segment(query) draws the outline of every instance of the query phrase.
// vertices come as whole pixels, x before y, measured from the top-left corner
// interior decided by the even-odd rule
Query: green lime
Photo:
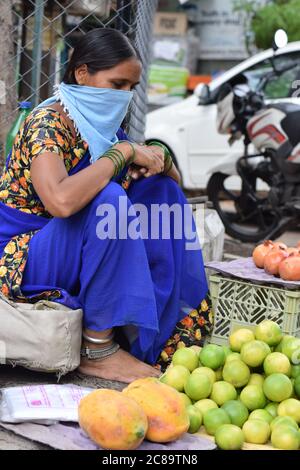
[[[220,368],[216,370],[215,369],[216,381],[220,381],[223,380],[223,367]]]
[[[254,340],[255,338],[253,331],[249,329],[243,328],[241,328],[232,333],[229,337],[229,342],[231,350],[235,352],[240,352],[243,345],[248,342]]]
[[[257,409],[253,411],[252,411],[249,416],[249,420],[254,419],[260,419],[268,423],[269,425],[273,420],[273,416],[265,409]]]
[[[231,354],[230,354],[226,357],[225,364],[236,360],[241,360],[241,356],[240,353],[236,352],[231,352]]]
[[[294,378],[298,378],[296,377],[300,375],[300,365],[292,365],[291,368],[291,377]]]
[[[258,340],[254,340],[247,343],[242,346],[241,353],[241,357],[242,361],[246,363],[250,367],[257,367],[262,365],[267,355],[271,353],[270,347],[264,342]]]
[[[277,415],[278,403],[272,402],[271,402],[267,404],[264,409],[273,417],[273,419],[277,417]]]
[[[264,376],[260,374],[256,373],[252,373],[249,380],[248,385],[258,385],[262,387],[264,382]]]
[[[210,368],[206,367],[197,367],[192,373],[192,375],[197,374],[202,374],[206,375],[211,381],[213,385],[214,382],[216,382],[216,374],[214,370]]]
[[[262,341],[266,343],[270,346],[277,346],[283,338],[283,334],[278,324],[273,321],[269,320],[264,320],[264,321],[257,325],[254,331],[254,332],[256,339]]]
[[[194,433],[198,432],[202,424],[202,415],[199,409],[192,405],[187,406],[187,411],[189,418],[190,422],[190,426],[188,430],[188,433],[194,434]]]
[[[267,398],[271,401],[276,402],[280,402],[289,398],[292,394],[293,390],[293,386],[290,379],[286,375],[278,373],[275,373],[268,376],[265,380],[263,386],[263,390]]]
[[[240,428],[232,424],[225,424],[217,428],[215,435],[215,441],[218,447],[223,450],[241,450],[244,443],[244,434]]]
[[[281,373],[287,375],[288,377],[291,376],[291,365],[289,359],[283,354],[279,352],[274,352],[270,354],[269,354],[264,361],[263,367],[264,367],[265,374],[268,376],[275,373]]]
[[[198,367],[199,361],[198,355],[195,350],[191,348],[186,348],[185,347],[178,349],[174,354],[172,360],[173,366],[180,365],[185,367],[191,372]]]
[[[298,430],[298,426],[295,420],[289,416],[277,416],[272,422],[270,425],[272,433],[275,428],[275,427],[279,425],[283,425],[290,426],[297,430]]]
[[[239,360],[230,362],[226,362],[223,369],[223,379],[237,388],[245,386],[248,382],[250,377],[250,370],[248,366],[243,362]]]
[[[189,398],[196,401],[200,400],[209,396],[212,390],[212,383],[210,379],[204,374],[192,374],[188,379],[185,385],[184,389]]]
[[[294,385],[294,390],[297,397],[300,398],[300,375],[299,375],[295,378]]]
[[[167,369],[167,371],[160,377],[160,381],[176,389],[177,391],[182,392],[187,381],[190,375],[190,371],[185,367],[181,365],[177,365]]]
[[[288,357],[292,364],[298,365],[300,361],[300,338],[292,338],[288,340],[287,340],[285,344],[282,347],[282,353],[286,355]]]
[[[290,399],[285,400],[279,404],[278,409],[278,415],[281,416],[289,416],[295,420],[299,425],[300,421],[300,401],[296,399],[292,398],[288,398]]]
[[[219,409],[212,409],[206,412],[204,416],[203,422],[207,433],[211,435],[214,435],[217,429],[222,425],[226,424],[230,424],[230,419],[226,412],[222,409],[218,408]]]
[[[246,407],[241,401],[237,400],[230,400],[223,404],[221,408],[225,410],[225,411],[228,415],[231,421],[231,423],[241,428],[246,421],[247,421],[249,413],[248,414],[248,410]]]
[[[245,441],[249,443],[256,444],[265,444],[268,442],[271,432],[269,424],[267,422],[260,419],[253,419],[249,420],[244,424],[242,429],[245,437]]]
[[[221,381],[214,383],[212,387],[212,391],[210,397],[217,405],[221,406],[225,403],[230,400],[235,400],[237,397],[237,393],[233,385],[224,381]]]
[[[209,399],[203,399],[194,403],[194,406],[199,409],[203,417],[208,410],[218,408],[218,406],[213,400]]]
[[[232,350],[227,346],[223,345],[222,348],[225,354],[225,358],[226,360],[227,356],[231,354],[232,352]]]
[[[205,346],[204,346],[200,353],[200,360],[203,366],[210,368],[214,370],[218,369],[219,368],[224,365],[225,359],[225,353],[222,347],[218,345],[209,344]]]
[[[299,436],[299,432],[289,426],[283,425],[278,425],[273,431],[271,436],[271,440],[273,447],[278,449],[285,450],[298,450],[299,448],[300,440]]]
[[[263,392],[263,390],[261,386],[257,385],[248,385],[241,391],[240,398],[240,399],[248,409],[248,410],[252,411],[256,409],[261,409],[265,407],[266,405],[266,398]]]

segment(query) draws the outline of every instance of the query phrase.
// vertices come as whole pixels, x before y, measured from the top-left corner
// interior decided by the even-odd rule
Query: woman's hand
[[[148,170],[145,168],[138,167],[137,165],[132,164],[128,169],[127,174],[133,178],[135,180],[137,180],[144,176],[147,172]]]
[[[136,155],[134,163],[139,169],[133,167],[131,176],[135,179],[137,179],[141,176],[148,177],[158,174],[162,173],[164,170],[164,153],[162,149],[158,147],[153,146],[149,146],[134,144]]]
[[[159,146],[151,145],[149,146],[134,144],[136,151],[136,156],[139,152],[139,158],[135,158],[135,163],[129,167],[128,174],[135,180],[137,180],[143,176],[147,177],[157,173],[153,173],[153,168],[150,169],[146,167],[141,167],[137,161],[141,162],[140,157],[144,159],[145,155],[143,151],[148,150],[152,151],[152,156],[159,159],[161,165],[163,165],[162,169],[158,173],[163,173],[165,164],[164,157],[164,153],[163,149]],[[173,164],[169,172],[168,171],[168,176],[175,180],[179,185],[181,182],[181,178],[179,173],[177,169],[174,164]],[[140,156],[140,150],[142,153]]]

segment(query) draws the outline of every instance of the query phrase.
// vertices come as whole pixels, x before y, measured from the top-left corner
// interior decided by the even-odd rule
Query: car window
[[[273,99],[284,98],[291,97],[294,91],[293,85],[298,79],[300,75],[300,63],[298,66],[291,70],[285,72],[279,77],[273,78],[265,87],[263,91],[266,98]]]
[[[270,61],[269,60],[265,60],[265,61],[259,63],[248,69],[243,72],[244,76],[246,76],[249,85],[252,90],[257,90],[262,78],[267,74],[272,71],[272,66]]]
[[[294,52],[292,53],[279,55],[273,59],[277,71],[286,70],[276,75],[269,79],[264,85],[261,91],[264,93],[265,98],[270,99],[277,99],[290,97],[296,89],[292,86],[300,77],[300,52]],[[260,84],[261,78],[273,70],[273,68],[270,60],[268,59],[252,67],[244,72],[244,74],[247,78],[251,89],[256,90]],[[289,66],[294,68],[285,70]]]

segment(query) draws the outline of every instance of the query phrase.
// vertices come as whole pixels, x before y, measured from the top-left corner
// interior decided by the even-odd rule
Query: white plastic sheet
[[[78,422],[78,406],[81,399],[93,390],[89,388],[85,388],[73,385],[30,385],[32,386],[12,387],[2,389],[2,397],[0,405],[0,420],[3,422],[12,423],[33,422],[43,424],[52,424],[61,421],[65,421]]]

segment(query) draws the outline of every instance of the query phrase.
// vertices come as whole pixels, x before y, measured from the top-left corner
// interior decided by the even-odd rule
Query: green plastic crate
[[[300,337],[300,291],[264,285],[255,284],[225,277],[220,275],[212,275],[210,278],[210,290],[215,318],[213,332],[209,342],[222,345],[227,344],[229,335],[234,331],[240,328],[245,327],[253,329],[258,324],[266,319],[274,321],[279,325],[284,333]]]

